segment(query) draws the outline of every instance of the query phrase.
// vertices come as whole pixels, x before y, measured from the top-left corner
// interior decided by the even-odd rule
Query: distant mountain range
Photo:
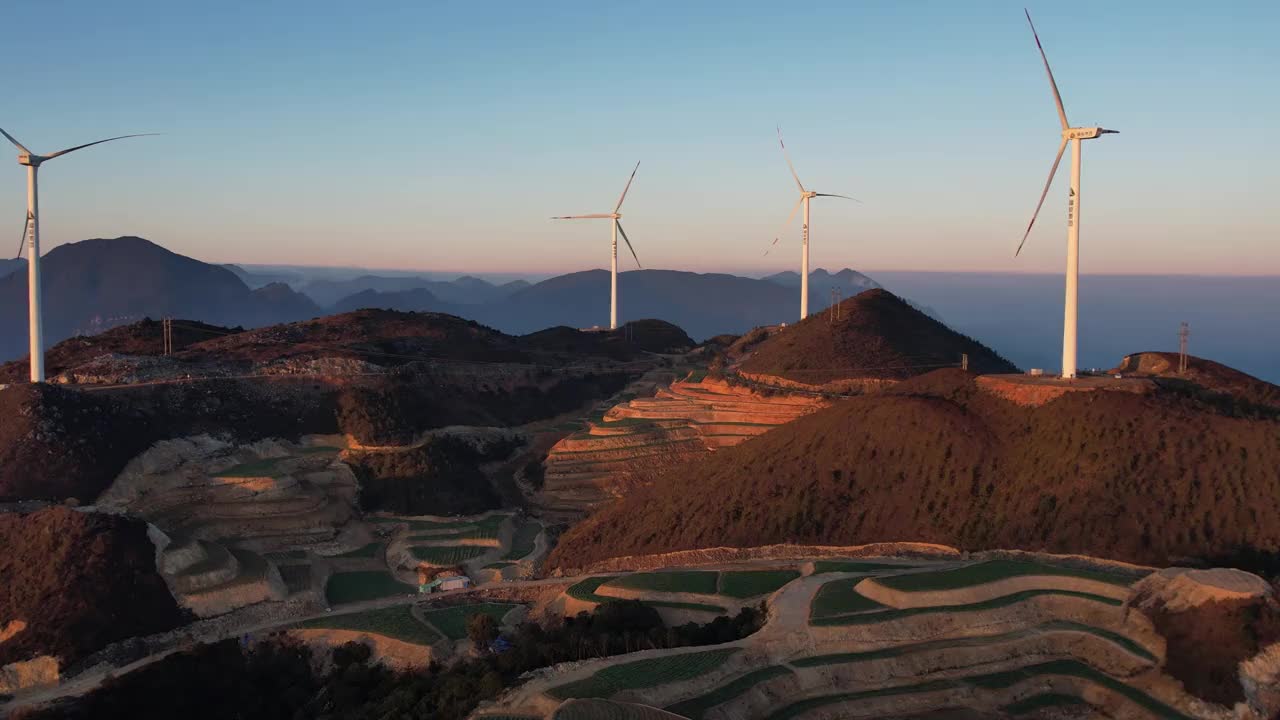
[[[46,344],[78,334],[90,334],[147,317],[172,316],[197,319],[222,325],[262,325],[321,315],[314,302],[283,284],[270,284],[252,291],[233,271],[170,252],[156,244],[135,236],[110,239],[94,239],[55,247],[43,257],[42,274]],[[13,271],[0,279],[0,358],[9,359],[25,355],[27,346],[27,274]]]
[[[0,259],[0,279],[20,269],[25,269],[26,265],[25,259]]]
[[[811,291],[837,289],[843,292],[845,298],[864,290],[882,287],[878,282],[859,272],[846,268],[834,274],[820,268],[810,272],[810,283]],[[799,288],[801,284],[801,274],[793,271],[785,271],[767,276],[763,279],[791,288]]]
[[[334,306],[344,299],[371,291],[379,293],[394,293],[415,290],[427,290],[436,300],[458,304],[481,304],[499,300],[531,285],[526,281],[519,280],[500,285],[496,285],[472,276],[465,276],[449,281],[434,280],[416,276],[386,276],[364,275],[352,279],[336,280],[323,279],[310,282],[300,287],[300,291],[322,306]]]
[[[144,318],[179,317],[228,326],[254,327],[364,308],[443,312],[478,321],[509,334],[525,334],[553,326],[590,327],[608,323],[609,273],[602,269],[567,274],[532,285],[522,280],[498,285],[470,276],[445,281],[416,276],[363,276],[347,279],[315,279],[295,288],[280,279],[301,277],[289,272],[252,273],[237,265],[213,265],[174,253],[139,237],[87,240],[56,247],[44,256],[45,336],[49,345],[76,334],[91,334]],[[659,318],[678,325],[696,339],[798,320],[797,273],[782,273],[762,279],[666,270],[638,270],[620,274],[620,314],[623,319]],[[0,361],[26,354],[26,279],[24,259],[0,263]],[[820,269],[812,273],[810,307],[816,313],[830,305],[830,288],[841,287],[845,298],[879,284],[849,268],[833,274]]]

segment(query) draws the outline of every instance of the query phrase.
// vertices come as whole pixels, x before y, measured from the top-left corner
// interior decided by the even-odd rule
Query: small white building
[[[450,576],[448,577],[440,578],[438,587],[440,591],[462,590],[470,588],[472,584],[471,579],[466,576]]]

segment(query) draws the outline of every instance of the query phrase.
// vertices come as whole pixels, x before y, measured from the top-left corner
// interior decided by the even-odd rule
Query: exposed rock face
[[[56,658],[43,654],[28,661],[13,662],[0,668],[0,693],[12,693],[25,689],[56,684],[59,680],[59,666]]]
[[[205,435],[160,442],[130,462],[118,480],[100,496],[99,506],[144,517],[156,526],[152,539],[159,549],[157,564],[180,604],[204,618],[260,602],[283,600],[289,593],[277,567],[260,553],[333,544],[343,535],[359,532],[350,523],[357,483],[349,467],[336,459],[340,448],[322,445],[317,437],[302,445],[274,439],[243,445]]]
[[[1240,663],[1255,656],[1260,649],[1280,639],[1280,610],[1272,587],[1262,578],[1239,570],[1219,568],[1210,570],[1170,568],[1152,574],[1134,586],[1128,605],[1151,618],[1157,630],[1167,641],[1166,670],[1200,698],[1227,705],[1246,699],[1254,707],[1269,707],[1280,695],[1280,688],[1275,684],[1278,653],[1264,654],[1244,668]]]
[[[1267,647],[1257,655],[1240,665],[1240,679],[1247,705],[1259,718],[1273,718],[1280,714],[1280,642]]]
[[[117,640],[164,631],[182,624],[186,619],[155,567],[155,549],[148,537],[145,523],[136,520],[57,507],[26,514],[0,514],[0,622],[12,635],[0,643],[0,665],[44,655],[53,656],[65,666]]]

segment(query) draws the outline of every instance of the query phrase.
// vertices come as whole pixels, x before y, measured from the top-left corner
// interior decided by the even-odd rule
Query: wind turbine
[[[1062,378],[1076,378],[1079,247],[1079,235],[1081,211],[1081,140],[1097,138],[1105,134],[1114,134],[1118,132],[1100,127],[1071,127],[1067,119],[1062,100],[1044,51],[1028,12],[1024,9],[1048,76],[1061,125],[1061,141],[1047,180],[1034,213],[1015,254],[1019,254],[1033,226],[1053,181],[1068,142],[1072,145],[1071,179],[1068,200],[1068,215],[1067,256],[1064,313],[1064,331],[1062,357]]]
[[[810,202],[813,197],[835,197],[861,202],[854,198],[842,195],[816,192],[806,189],[800,180],[783,142],[781,131],[779,126],[778,133],[779,142],[792,175],[800,191],[800,196],[783,226],[789,225],[798,209],[803,205],[802,242],[801,275],[801,302],[800,319],[803,320],[808,317],[809,285],[809,248],[810,226]]]
[[[28,217],[24,231],[28,253],[30,381],[42,383],[45,379],[43,349],[40,272],[39,235],[39,221],[37,171],[44,162],[90,146],[121,139],[156,134],[150,133],[118,136],[68,148],[44,156],[33,153],[0,127],[0,133],[19,149],[18,163],[28,168]]]
[[[611,274],[610,330],[617,328],[618,268],[618,235],[621,234],[637,263],[637,267],[642,267],[630,242],[620,222],[622,216],[619,211],[640,164],[638,161],[612,213],[602,213],[571,216],[556,216],[551,219],[612,219],[611,237],[612,241]]]

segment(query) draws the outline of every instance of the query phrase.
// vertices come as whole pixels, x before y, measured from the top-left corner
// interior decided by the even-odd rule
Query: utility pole
[[[163,352],[164,356],[170,356],[173,351],[171,318],[166,317],[162,319],[162,331],[164,350]]]
[[[1180,326],[1179,335],[1179,374],[1185,375],[1188,367],[1188,341],[1190,333],[1188,322],[1182,322]]]
[[[967,353],[962,353],[961,360],[961,370],[967,371],[969,367],[969,357]]]

